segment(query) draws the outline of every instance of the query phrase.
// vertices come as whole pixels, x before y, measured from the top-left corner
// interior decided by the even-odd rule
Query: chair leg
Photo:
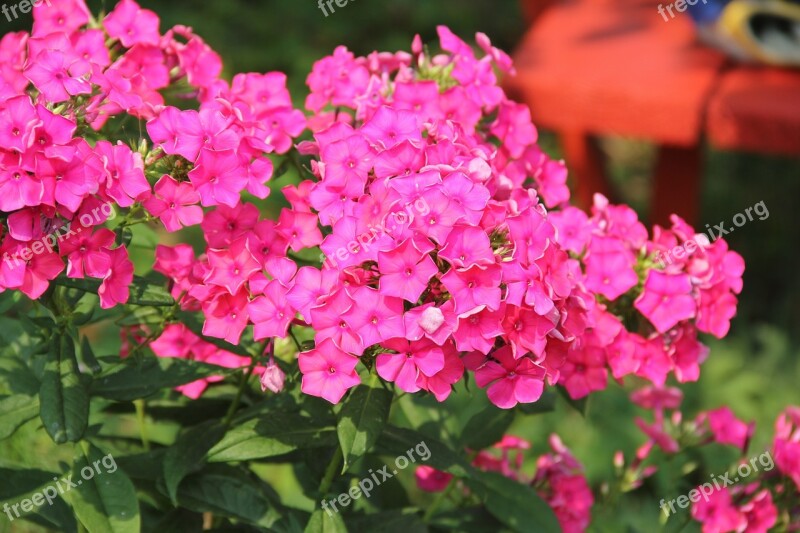
[[[604,155],[595,142],[585,131],[570,132],[560,132],[559,136],[564,153],[567,166],[569,170],[576,199],[579,206],[585,209],[589,209],[593,203],[593,197],[594,193],[600,193],[613,201],[613,195],[612,188],[605,174],[605,159]]]
[[[702,167],[702,158],[701,147],[697,145],[692,147],[660,146],[654,173],[654,181],[651,205],[650,222],[668,227],[670,226],[669,216],[674,213],[678,215],[691,225],[696,225],[698,221],[700,202]]]

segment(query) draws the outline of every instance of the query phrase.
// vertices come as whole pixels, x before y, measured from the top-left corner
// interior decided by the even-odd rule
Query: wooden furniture
[[[646,0],[569,0],[557,3],[528,0],[522,3],[531,26],[514,54],[518,75],[505,81],[509,95],[530,105],[535,124],[558,133],[570,171],[576,178],[577,201],[588,206],[595,191],[614,197],[604,172],[604,161],[593,140],[594,136],[613,135],[642,138],[658,145],[650,221],[665,224],[673,211],[695,223],[698,215],[704,137],[716,148],[800,156],[800,71],[738,64],[719,52],[698,42],[689,13],[682,12],[666,22],[658,12],[657,3]]]

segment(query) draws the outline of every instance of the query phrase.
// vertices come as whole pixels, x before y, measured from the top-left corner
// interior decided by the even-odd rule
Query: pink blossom
[[[376,361],[377,372],[385,380],[395,382],[400,389],[407,392],[416,392],[420,390],[417,380],[420,374],[430,377],[443,369],[445,363],[444,354],[441,348],[427,339],[412,342],[398,338],[383,342],[382,346],[397,353],[396,354],[384,353],[380,354]]]
[[[167,231],[174,232],[179,230],[183,227],[200,224],[203,219],[203,210],[197,205],[200,201],[200,197],[190,184],[178,182],[168,175],[163,175],[154,186],[154,194],[145,200],[143,204],[150,213],[160,219]]]
[[[483,388],[488,386],[487,394],[491,402],[500,408],[509,409],[520,403],[531,403],[537,401],[543,393],[545,372],[544,368],[536,364],[528,357],[514,358],[510,347],[502,347],[491,354],[493,359],[480,366],[475,372],[476,383]]]
[[[127,302],[129,297],[129,289],[134,277],[134,270],[133,263],[130,261],[127,250],[123,247],[119,247],[109,252],[110,256],[110,265],[108,270],[98,291],[101,308],[107,309],[119,304],[123,304]]]
[[[300,353],[298,358],[300,370],[303,374],[301,389],[305,394],[321,397],[333,404],[338,403],[347,391],[362,382],[355,370],[359,358],[352,356],[338,348],[331,339],[325,339],[312,350]]]
[[[642,293],[633,304],[656,328],[659,333],[664,333],[683,320],[687,320],[694,317],[696,313],[696,304],[691,294],[691,282],[688,275],[672,275],[663,273],[656,270],[650,270]]]
[[[440,492],[446,489],[453,477],[452,475],[429,466],[418,466],[415,470],[415,477],[417,485],[420,489],[426,492]]]

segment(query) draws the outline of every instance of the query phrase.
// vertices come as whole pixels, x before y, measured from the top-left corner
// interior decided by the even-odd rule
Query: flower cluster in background
[[[532,447],[530,442],[512,435],[505,435],[501,440],[489,448],[478,452],[473,461],[473,465],[482,471],[495,472],[521,483],[531,485],[542,498],[553,508],[562,530],[566,533],[580,533],[588,528],[591,518],[591,509],[594,503],[594,497],[586,479],[583,467],[561,441],[557,435],[550,435],[549,442],[552,451],[537,458],[535,475],[529,476],[524,473],[524,453]],[[415,472],[417,487],[426,492],[440,492],[448,489],[454,476],[427,466],[419,466]],[[468,490],[461,488],[463,494],[468,494]]]

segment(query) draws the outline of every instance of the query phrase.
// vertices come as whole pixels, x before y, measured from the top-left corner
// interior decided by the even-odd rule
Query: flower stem
[[[145,403],[143,399],[138,399],[133,402],[135,406],[140,432],[141,441],[145,451],[150,451],[150,446],[148,438],[146,425],[145,414]]]
[[[424,522],[429,522],[430,520],[441,505],[447,498],[456,484],[456,480],[452,478],[447,487],[438,494],[431,505],[427,509],[423,517]]]
[[[319,487],[319,492],[321,496],[324,496],[329,490],[335,478],[343,463],[343,454],[341,448],[337,445],[332,458],[328,465]]]
[[[242,375],[236,395],[229,408],[223,421],[223,425],[227,427],[231,424],[233,417],[239,406],[245,388],[254,371],[257,362],[254,357],[246,372]]]

